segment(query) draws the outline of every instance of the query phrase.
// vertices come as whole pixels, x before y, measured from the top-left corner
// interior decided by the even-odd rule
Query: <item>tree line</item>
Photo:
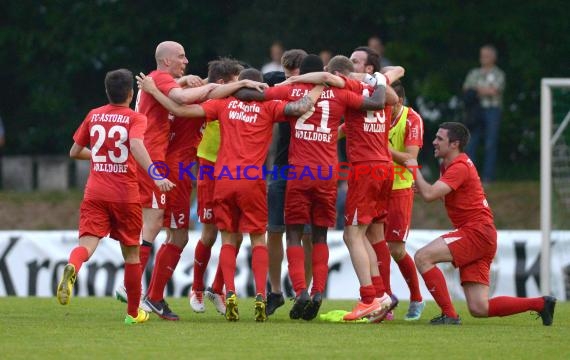
[[[231,56],[257,67],[268,61],[269,46],[275,40],[281,40],[286,48],[302,48],[313,54],[328,48],[333,54],[349,55],[356,46],[365,45],[369,35],[380,35],[385,43],[387,57],[394,63],[404,66],[407,71],[404,81],[409,104],[424,112],[427,133],[424,142],[430,143],[440,121],[461,119],[461,108],[455,103],[467,71],[478,65],[478,48],[489,42],[497,47],[499,55],[498,65],[506,72],[505,110],[501,127],[499,177],[538,178],[539,146],[539,113],[540,79],[544,77],[570,77],[570,43],[566,39],[570,26],[564,10],[568,6],[561,0],[544,2],[471,0],[464,1],[442,0],[376,2],[331,0],[326,3],[292,0],[284,2],[214,0],[206,2],[172,0],[167,4],[150,0],[130,1],[111,0],[81,1],[63,0],[52,2],[22,0],[5,3],[0,17],[1,79],[0,113],[6,126],[6,154],[62,154],[67,152],[75,129],[89,109],[105,102],[103,79],[107,71],[121,67],[137,72],[148,72],[155,68],[154,49],[161,40],[175,40],[184,45],[190,62],[187,72],[206,76],[207,62],[220,56]],[[565,92],[561,106],[570,108],[570,97]],[[422,156],[430,159],[429,145]]]

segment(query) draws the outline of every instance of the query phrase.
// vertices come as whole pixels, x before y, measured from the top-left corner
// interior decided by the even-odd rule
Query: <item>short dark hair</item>
[[[224,82],[228,82],[232,80],[234,76],[238,76],[244,67],[237,60],[224,57],[218,58],[220,59],[210,61],[208,64],[208,82],[213,83],[223,80]]]
[[[116,70],[110,71],[106,73],[105,80],[104,80],[107,97],[110,103],[115,104],[119,104],[123,103],[127,100],[130,93],[133,89],[134,81],[133,75],[131,71],[127,69],[120,69]]]
[[[308,54],[303,60],[300,65],[299,69],[299,73],[302,74],[307,74],[305,73],[324,71],[324,64],[322,60],[318,55],[314,54]]]
[[[403,85],[401,81],[399,80],[393,81],[390,85],[396,93],[397,94],[399,98],[405,98],[405,90]]]
[[[353,52],[359,51],[363,51],[367,53],[367,60],[365,65],[372,65],[373,67],[373,72],[377,72],[380,71],[380,55],[376,52],[370,48],[366,46],[361,46],[356,48]]]
[[[348,57],[341,55],[337,55],[330,59],[330,60],[326,67],[327,71],[331,73],[338,72],[344,75],[348,75],[350,72],[354,72],[354,65]]]
[[[290,70],[294,70],[299,68],[302,61],[307,55],[307,52],[301,49],[292,49],[284,52],[281,59],[281,63],[284,69]]]
[[[461,123],[457,122],[445,122],[441,124],[440,123],[439,128],[448,130],[448,138],[450,143],[457,141],[459,141],[459,149],[462,153],[466,146],[469,142],[470,138],[470,133],[466,126]]]
[[[262,73],[258,70],[254,68],[249,68],[241,71],[238,78],[240,80],[251,80],[261,82],[263,82],[263,77]]]

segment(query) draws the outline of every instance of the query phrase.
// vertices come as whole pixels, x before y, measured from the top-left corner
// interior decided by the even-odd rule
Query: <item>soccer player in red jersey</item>
[[[152,85],[152,80],[148,80],[141,85],[178,116],[195,117],[204,115],[208,119],[220,119],[221,143],[214,174],[216,180],[214,213],[216,214],[216,224],[222,233],[222,246],[220,257],[226,291],[226,319],[232,321],[239,320],[239,315],[234,280],[236,267],[235,256],[236,252],[235,233],[249,232],[252,248],[252,267],[256,286],[255,318],[258,322],[266,320],[265,303],[265,292],[268,264],[268,257],[265,239],[265,230],[267,223],[267,208],[265,176],[262,166],[266,157],[272,133],[273,123],[287,116],[299,116],[309,111],[322,92],[322,86],[315,86],[308,94],[293,102],[270,101],[266,102],[244,102],[230,96],[226,99],[212,100],[196,106],[179,107],[159,92]],[[246,69],[240,75],[240,79],[262,80],[261,73],[254,69]]]
[[[344,132],[347,138],[347,156],[350,163],[348,178],[348,189],[345,210],[345,224],[344,239],[350,254],[360,285],[360,300],[352,311],[344,317],[345,321],[371,317],[381,321],[383,315],[395,307],[397,303],[383,290],[382,279],[379,275],[375,254],[371,249],[366,234],[382,232],[387,212],[388,202],[393,180],[392,158],[388,148],[389,117],[391,108],[397,101],[397,95],[390,89],[386,94],[386,108],[381,110],[363,112],[359,110],[348,109],[345,114]],[[355,70],[351,60],[343,56],[335,56],[329,63],[327,71],[342,76],[346,82],[345,89],[369,97],[375,89],[370,85],[347,77]],[[379,73],[373,80],[386,84],[386,77]]]
[[[291,141],[289,151],[289,161],[291,168],[287,184],[285,206],[285,220],[287,236],[287,256],[289,264],[289,273],[297,296],[289,315],[291,319],[300,319],[311,320],[315,318],[321,305],[328,274],[328,262],[327,229],[335,225],[336,215],[337,178],[336,170],[338,161],[337,154],[338,127],[346,109],[375,110],[383,108],[385,100],[385,86],[379,84],[371,97],[365,97],[348,90],[333,87],[325,89],[314,109],[291,122]],[[300,83],[295,83],[266,89],[262,98],[296,100],[303,96],[313,85]],[[313,270],[313,284],[310,296],[305,282],[304,265],[304,251],[301,245],[304,224],[311,224],[313,248],[312,258]],[[323,70],[322,60],[316,55],[308,55],[301,64],[300,73],[308,73]],[[309,172],[310,176],[302,176]]]
[[[419,151],[423,144],[423,121],[420,115],[410,107],[404,106],[405,92],[403,85],[399,80],[390,84],[399,97],[399,101],[393,108],[389,135],[390,141],[390,149],[395,164],[394,182],[390,196],[385,232],[385,237],[392,257],[398,266],[410,290],[410,303],[407,314],[403,317],[405,321],[418,321],[425,306],[420,290],[418,277],[415,265],[412,258],[406,251],[405,244],[409,232],[413,206],[414,193],[412,188],[413,182],[413,174],[403,166],[404,162],[411,158],[417,159]]]
[[[433,144],[435,157],[441,160],[441,177],[433,184],[428,184],[419,171],[415,171],[415,186],[422,198],[428,202],[438,199],[443,199],[448,216],[456,230],[443,235],[434,240],[416,252],[415,261],[428,289],[443,312],[429,322],[434,325],[460,325],[461,321],[452,303],[443,274],[435,264],[449,262],[459,269],[461,282],[470,314],[475,317],[487,317],[506,316],[527,311],[536,311],[542,319],[543,325],[550,326],[553,321],[556,298],[549,296],[533,298],[525,298],[501,296],[489,299],[490,266],[496,254],[497,244],[497,235],[492,212],[486,199],[479,175],[474,164],[463,151],[471,138],[468,130],[462,123],[448,122],[440,125]],[[404,164],[411,169],[417,169],[417,159],[409,159]]]
[[[183,46],[173,41],[164,41],[157,46],[155,54],[157,69],[150,73],[160,90],[166,95],[178,103],[187,103],[205,99],[215,85],[208,85],[196,88],[181,88],[175,79],[183,76],[188,61]],[[147,116],[148,120],[147,129],[145,133],[145,144],[157,171],[163,170],[166,165],[166,155],[171,121],[175,118],[151,96],[140,91],[137,98],[135,110]],[[139,171],[141,198],[143,209],[143,221],[141,255],[141,264],[144,271],[152,248],[152,244],[161,228],[163,223],[164,211],[166,204],[166,194],[157,192],[147,176],[148,168],[141,168]],[[171,313],[166,308],[162,313]],[[174,320],[176,314],[172,313]]]
[[[225,314],[225,296],[223,291],[224,283],[220,263],[218,264],[212,286],[205,290],[204,277],[211,255],[211,250],[217,238],[218,230],[213,210],[214,204],[214,198],[215,180],[212,176],[220,145],[220,128],[219,121],[215,120],[206,122],[203,132],[203,136],[197,149],[197,153],[200,169],[211,169],[211,173],[197,176],[197,209],[199,221],[202,225],[201,237],[197,243],[194,252],[193,280],[191,292],[188,294],[190,306],[193,311],[200,313],[205,312],[204,296],[212,301],[219,313]],[[235,83],[243,66],[236,60],[226,58],[209,62],[208,81],[223,84]],[[237,252],[239,250],[242,238],[241,233],[238,240]]]
[[[382,278],[383,287],[377,282],[377,286],[385,289],[386,293],[393,296],[390,285],[390,265],[391,257],[389,249],[384,237],[384,233],[383,229],[375,228],[380,231],[368,231],[367,236],[376,255],[379,271]],[[398,73],[398,67],[390,67],[387,69],[380,69],[380,63],[381,59],[379,54],[370,48],[365,46],[361,46],[354,49],[349,59],[353,62],[355,73],[372,75],[381,70],[387,74],[386,70],[391,70],[391,72]],[[385,318],[391,319],[392,315],[390,311]],[[391,115],[388,114],[387,119],[390,119]]]
[[[148,320],[148,314],[139,309],[142,271],[139,256],[139,236],[142,224],[142,216],[137,177],[137,163],[144,168],[151,166],[151,159],[143,143],[144,134],[146,126],[146,117],[130,109],[129,105],[133,97],[133,75],[129,70],[121,69],[106,73],[105,86],[109,104],[90,111],[74,135],[74,142],[69,154],[74,159],[91,160],[91,169],[80,210],[79,237],[79,245],[70,252],[69,262],[64,269],[63,276],[57,288],[57,298],[60,304],[65,305],[69,303],[77,275],[81,267],[93,254],[102,238],[108,235],[120,242],[125,262],[124,281],[128,297],[126,324],[142,323]],[[152,181],[158,190],[165,192],[170,190],[174,185],[167,179]]]

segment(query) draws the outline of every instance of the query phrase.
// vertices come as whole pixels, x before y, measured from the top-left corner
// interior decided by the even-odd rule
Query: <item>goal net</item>
[[[541,80],[541,151],[540,182],[541,186],[540,221],[542,242],[541,247],[540,284],[542,295],[551,295],[551,253],[552,229],[570,228],[568,222],[570,211],[570,101],[570,78],[546,78]]]

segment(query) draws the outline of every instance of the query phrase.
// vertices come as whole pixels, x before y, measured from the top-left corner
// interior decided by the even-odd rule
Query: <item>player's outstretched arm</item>
[[[289,102],[286,106],[284,110],[284,114],[288,116],[300,116],[304,114],[312,108],[317,101],[321,95],[324,87],[323,85],[316,85],[309,93],[302,98],[298,100],[293,102]]]
[[[91,158],[91,150],[74,142],[70,150],[69,155],[71,158],[79,160],[90,160]]]
[[[207,84],[198,87],[176,88],[171,89],[168,95],[168,97],[174,101],[179,104],[188,104],[197,102],[201,102],[207,99],[209,94],[217,87],[220,85],[218,84]]]
[[[389,85],[390,84],[397,80],[401,79],[405,74],[405,70],[403,67],[399,66],[388,66],[381,69],[381,73],[385,75],[388,80]]]
[[[181,105],[175,102],[161,92],[156,86],[153,79],[141,73],[139,76],[136,76],[138,86],[142,90],[150,94],[163,106],[170,112],[175,115],[181,117],[201,117],[205,116],[205,113],[201,106],[197,105]]]
[[[148,170],[152,166],[152,161],[145,147],[142,139],[134,138],[130,138],[130,149],[131,153],[139,165],[144,169]],[[162,192],[166,192],[171,190],[176,185],[166,178],[162,179],[158,179],[152,178],[156,185]]]
[[[427,202],[431,202],[435,200],[439,199],[443,197],[452,191],[451,187],[445,183],[441,181],[436,181],[433,185],[428,183],[423,177],[420,168],[416,159],[408,159],[404,164],[413,174],[415,186],[418,192],[423,199]]]
[[[233,94],[240,89],[244,88],[251,89],[255,90],[262,93],[264,89],[269,88],[267,84],[255,81],[245,79],[235,82],[221,85],[216,88],[210,93],[208,94],[208,98],[212,99],[217,98],[224,98]]]
[[[300,75],[292,76],[280,83],[276,84],[276,86],[280,86],[295,83],[325,84],[329,86],[344,88],[345,84],[344,79],[339,76],[332,74],[328,72],[313,72]]]

